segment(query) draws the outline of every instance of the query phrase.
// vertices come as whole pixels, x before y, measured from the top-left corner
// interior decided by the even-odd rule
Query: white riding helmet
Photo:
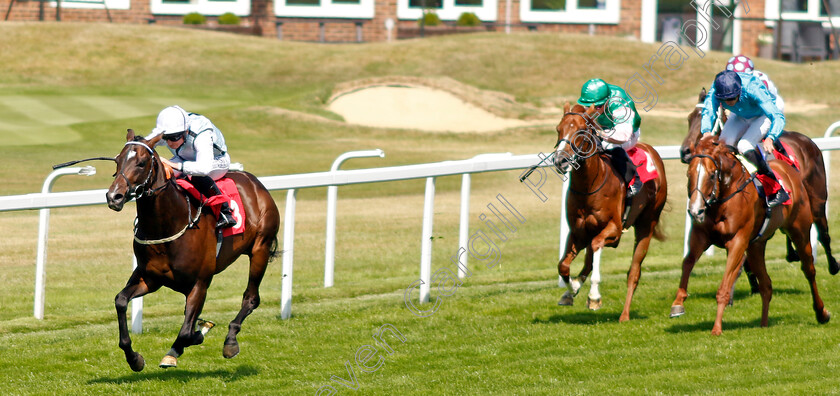
[[[155,133],[162,133],[163,135],[176,134],[188,130],[188,113],[177,105],[164,108],[159,114],[157,118],[156,127],[153,131]]]

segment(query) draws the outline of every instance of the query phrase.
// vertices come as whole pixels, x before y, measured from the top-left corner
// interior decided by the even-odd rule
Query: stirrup
[[[788,193],[782,188],[773,195],[772,199],[768,199],[767,203],[768,207],[772,208],[780,205],[787,201],[790,197]]]
[[[234,227],[237,223],[236,219],[233,217],[231,213],[227,213],[223,211],[220,212],[218,221],[216,225],[216,229],[223,228]]]

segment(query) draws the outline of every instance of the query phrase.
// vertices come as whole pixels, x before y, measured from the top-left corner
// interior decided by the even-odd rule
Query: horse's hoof
[[[822,316],[818,316],[817,319],[820,324],[825,324],[829,322],[831,317],[831,315],[829,311],[824,309],[823,311],[823,315]]]
[[[833,258],[830,258],[829,267],[829,271],[831,275],[836,275],[839,271],[840,273],[840,266]]]
[[[590,298],[587,299],[587,304],[589,309],[594,311],[600,309],[602,306],[602,302],[600,298],[595,300],[593,300]]]
[[[228,359],[232,358],[238,355],[240,351],[240,349],[238,343],[233,343],[235,344],[225,344],[223,350],[223,356]]]
[[[164,368],[176,367],[177,365],[177,360],[174,356],[168,355],[166,355],[161,361],[159,365],[159,367]]]
[[[202,335],[206,335],[214,326],[215,328],[215,323],[211,321],[206,321],[202,319],[199,318],[196,322],[199,331],[200,331]]]
[[[798,254],[794,251],[791,251],[787,253],[786,257],[786,261],[790,263],[800,261],[800,258]]]
[[[684,306],[680,305],[675,305],[677,306],[672,306],[670,312],[670,318],[674,318],[679,317],[685,314],[685,311]]]
[[[625,322],[630,320],[629,314],[625,315],[626,314],[622,314],[619,319],[619,322]]]
[[[134,359],[129,360],[128,363],[131,369],[135,372],[139,372],[143,370],[145,366],[145,361],[141,354],[137,353],[134,353],[133,358]]]
[[[572,306],[574,301],[574,298],[569,291],[566,291],[563,295],[558,303],[558,305],[563,306]]]

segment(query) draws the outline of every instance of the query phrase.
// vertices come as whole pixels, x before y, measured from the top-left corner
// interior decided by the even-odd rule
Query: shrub
[[[236,15],[232,13],[228,12],[223,14],[218,17],[218,23],[221,25],[239,25],[240,23],[240,18]]]
[[[424,14],[422,18],[418,20],[418,26],[422,20],[425,25],[426,26],[437,26],[441,24],[441,21],[437,14],[433,12],[428,12]]]
[[[482,24],[481,20],[473,13],[469,12],[466,12],[461,14],[456,22],[456,26],[481,26]]]
[[[183,24],[190,24],[197,25],[204,24],[206,23],[206,19],[202,14],[195,12],[193,12],[188,14],[184,15],[183,20]]]

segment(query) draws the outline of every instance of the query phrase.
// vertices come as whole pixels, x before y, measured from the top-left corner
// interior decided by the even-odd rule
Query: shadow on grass
[[[532,320],[532,324],[553,324],[562,323],[580,325],[592,325],[602,323],[618,323],[621,311],[587,311],[578,311],[561,314],[554,314],[545,319],[537,317]],[[631,321],[634,320],[646,319],[646,316],[637,314],[631,311],[630,316]]]
[[[776,288],[774,287],[772,292],[774,296],[779,295],[801,295],[806,293],[805,291],[793,288]],[[711,291],[696,293],[691,293],[692,297],[707,299],[716,300],[717,290]],[[736,290],[734,296],[733,300],[738,300],[750,298],[752,295],[749,291],[741,290]],[[755,296],[760,299],[760,294],[756,293]]]
[[[189,371],[174,369],[168,370],[158,369],[155,367],[147,367],[143,372],[137,373],[131,373],[118,377],[105,377],[94,380],[88,381],[88,384],[124,384],[152,380],[187,383],[197,379],[206,378],[219,378],[226,382],[233,382],[241,379],[259,374],[259,370],[253,366],[246,365],[239,366],[232,370],[226,370],[220,369],[208,371]],[[126,371],[130,369],[126,365]]]
[[[704,322],[681,323],[675,324],[664,329],[666,332],[676,334],[676,333],[695,332],[710,332],[714,324],[714,321],[702,321]],[[724,318],[723,325],[723,330],[724,334],[728,330],[760,328],[760,317],[749,321],[729,321]],[[772,327],[774,321],[772,317],[769,320],[769,327]],[[680,319],[676,317],[675,321],[679,321]]]

